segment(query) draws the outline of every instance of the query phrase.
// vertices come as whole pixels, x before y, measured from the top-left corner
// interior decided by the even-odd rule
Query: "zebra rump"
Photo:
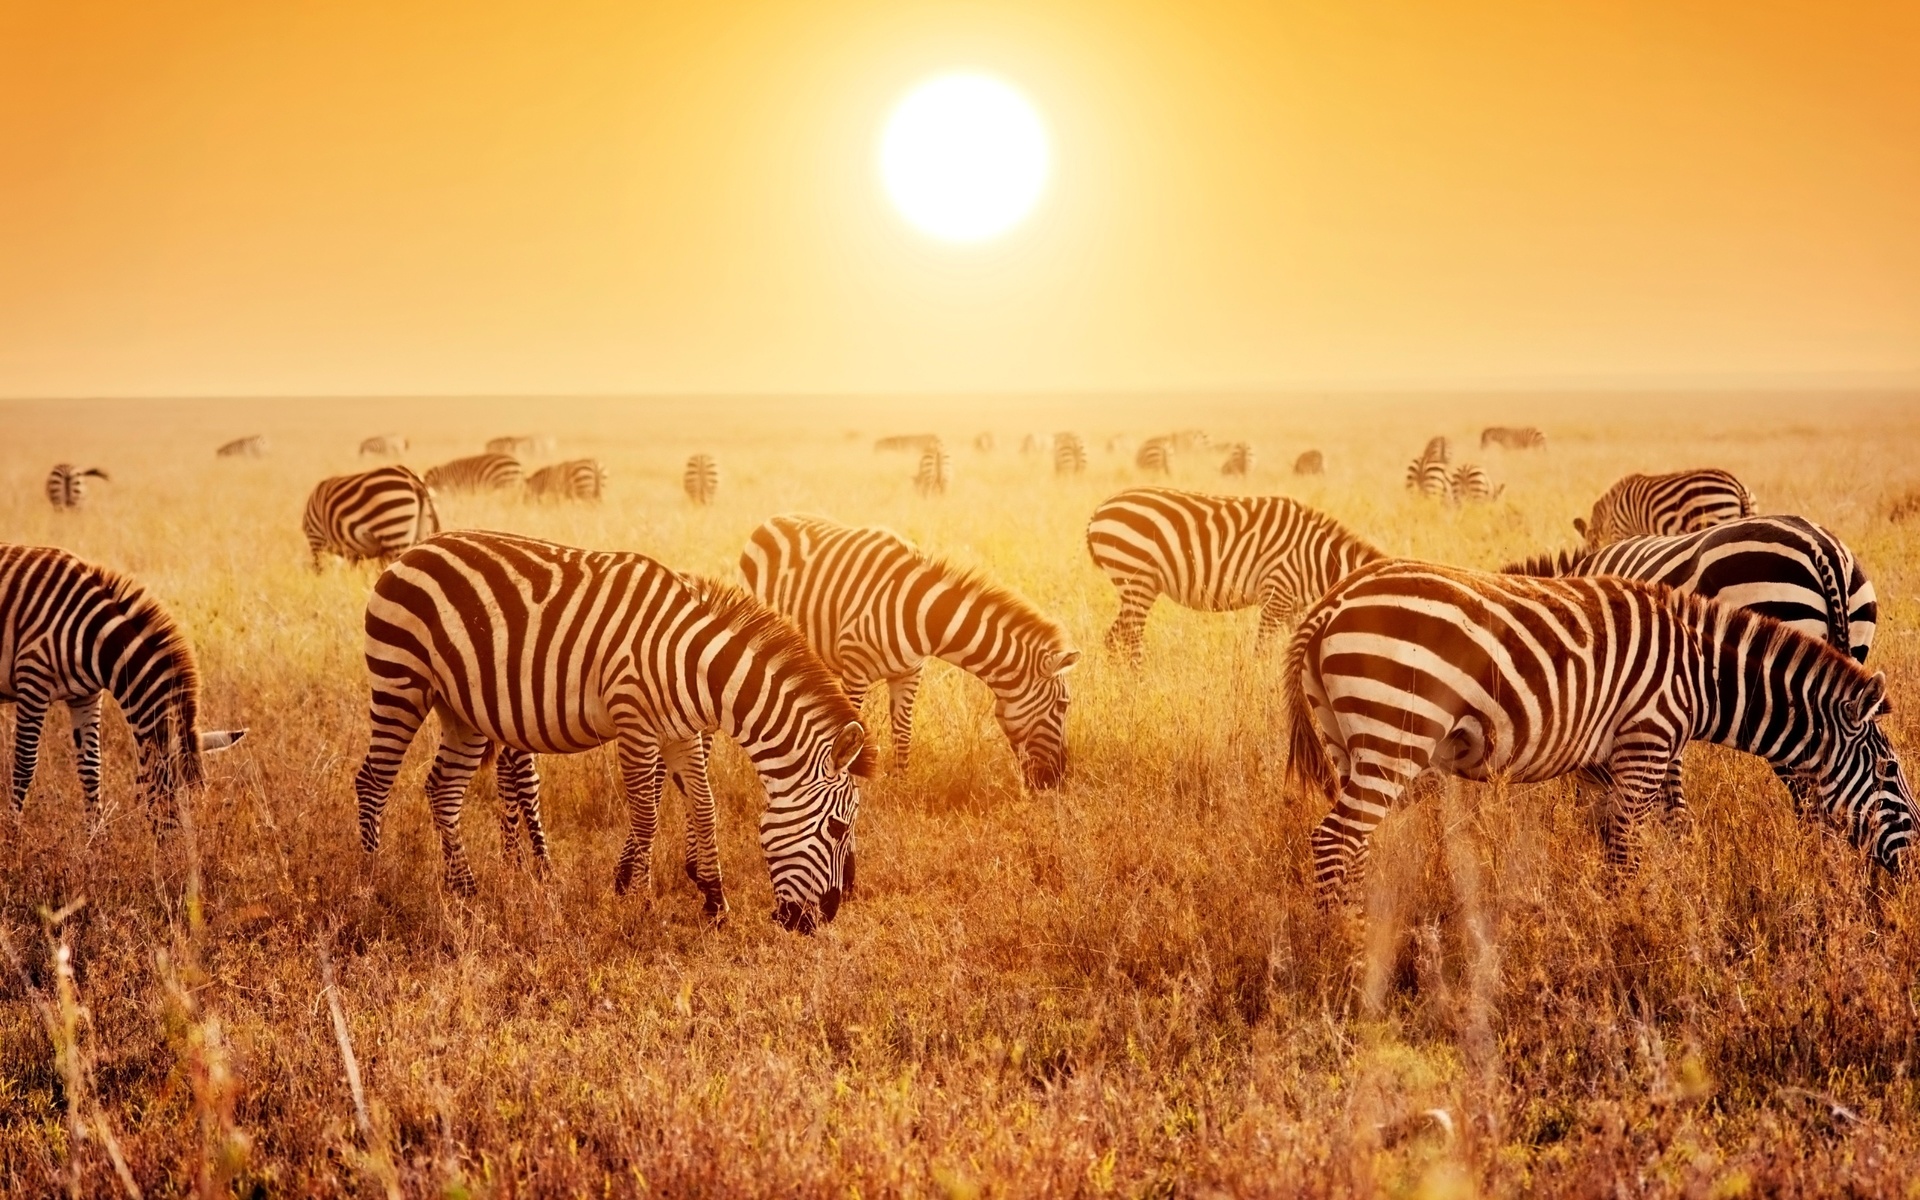
[[[1546,449],[1546,438],[1542,431],[1534,427],[1495,427],[1484,428],[1480,441],[1481,449],[1491,446],[1499,446],[1508,449]]]
[[[108,475],[100,468],[90,468],[83,471],[70,464],[62,463],[52,467],[45,484],[45,494],[51,505],[57,510],[77,509],[84,504],[87,490],[86,479],[97,478],[103,481],[110,481]]]
[[[426,482],[405,466],[396,465],[322,480],[310,493],[303,520],[303,531],[309,545],[314,569],[319,571],[323,553],[336,554],[350,562],[370,560],[389,562],[409,547],[441,531],[437,508]]]
[[[1315,475],[1323,475],[1325,467],[1324,456],[1320,450],[1308,450],[1297,457],[1293,465],[1293,473],[1300,476]]]
[[[601,500],[607,480],[606,468],[595,458],[581,458],[552,465],[541,469],[527,479],[528,492],[538,499],[585,500]]]
[[[719,479],[717,463],[711,455],[700,453],[690,456],[687,462],[683,478],[683,488],[688,497],[697,505],[710,505],[716,496]]]
[[[1171,473],[1171,443],[1167,437],[1155,437],[1148,440],[1141,445],[1135,456],[1136,467],[1146,472],[1166,475]]]
[[[1220,469],[1223,476],[1246,477],[1254,467],[1254,452],[1247,442],[1234,442],[1227,447],[1228,454]]]
[[[921,495],[944,495],[949,482],[951,471],[951,458],[937,441],[923,449],[914,480],[916,488]]]
[[[1075,475],[1083,473],[1087,464],[1087,454],[1085,444],[1078,434],[1070,432],[1054,434],[1053,445],[1054,467],[1056,475]]]
[[[1449,480],[1452,497],[1456,502],[1486,502],[1497,498],[1504,489],[1504,484],[1494,486],[1485,468],[1472,464],[1463,464],[1454,471]]]

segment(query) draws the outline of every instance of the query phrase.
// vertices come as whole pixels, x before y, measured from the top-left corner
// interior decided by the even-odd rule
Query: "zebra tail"
[[[1303,686],[1309,647],[1333,612],[1330,606],[1301,623],[1288,647],[1284,666],[1288,704],[1289,746],[1288,777],[1332,799],[1335,782],[1332,768],[1315,722],[1313,707]]]

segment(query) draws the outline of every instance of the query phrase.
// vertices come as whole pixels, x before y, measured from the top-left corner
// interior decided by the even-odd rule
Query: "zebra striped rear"
[[[1245,477],[1252,471],[1255,460],[1254,452],[1247,442],[1234,442],[1227,447],[1228,454],[1221,467],[1222,476]]]
[[[49,501],[56,510],[76,510],[84,504],[87,491],[86,479],[91,478],[109,481],[107,474],[98,468],[92,468],[82,471],[70,464],[62,463],[52,467],[45,484],[45,493]]]
[[[441,531],[437,508],[426,483],[409,468],[397,465],[323,480],[310,493],[302,523],[315,571],[321,568],[323,554],[335,554],[352,563],[372,559],[387,563],[409,547]]]
[[[523,485],[522,467],[518,460],[506,454],[488,453],[455,460],[429,469],[424,478],[428,486],[434,490],[451,492],[517,489]]]
[[[1546,438],[1542,431],[1534,427],[1487,427],[1482,433],[1480,443],[1482,449],[1495,445],[1508,449],[1546,449]]]
[[[530,495],[540,499],[587,500],[602,500],[607,480],[606,468],[595,458],[582,458],[559,463],[541,469],[528,478],[527,485]]]
[[[1055,475],[1077,475],[1084,472],[1087,464],[1087,454],[1085,444],[1077,433],[1063,432],[1054,435],[1053,449]]]
[[[217,457],[264,457],[268,451],[267,439],[262,435],[254,435],[233,440],[219,446],[216,451]]]
[[[1573,524],[1593,550],[1624,538],[1644,535],[1663,536],[1695,532],[1723,522],[1755,515],[1755,502],[1751,491],[1729,472],[1717,469],[1699,469],[1660,475],[1628,475],[1614,484],[1593,506],[1588,520],[1575,519]]]
[[[1455,502],[1487,502],[1497,498],[1504,489],[1504,484],[1495,486],[1485,468],[1472,464],[1463,464],[1452,473],[1449,481],[1450,493]]]
[[[375,436],[364,439],[360,444],[358,452],[361,456],[371,455],[387,457],[397,457],[407,452],[410,447],[409,439],[399,435],[388,434]]]
[[[1320,475],[1324,473],[1325,467],[1324,456],[1320,450],[1308,450],[1297,457],[1293,465],[1293,473],[1300,476],[1315,475]]]
[[[1445,461],[1432,460],[1428,461],[1417,460],[1408,468],[1407,487],[1426,499],[1450,500],[1453,495],[1453,481]]]
[[[712,505],[717,493],[719,474],[716,461],[710,454],[698,453],[688,458],[683,477],[683,487],[688,497],[697,505]]]
[[[1161,436],[1149,439],[1140,446],[1135,457],[1136,468],[1151,473],[1165,475],[1171,474],[1171,461],[1172,449],[1169,439]]]
[[[914,481],[916,489],[923,496],[944,495],[951,476],[951,458],[937,441],[924,449],[920,457]]]

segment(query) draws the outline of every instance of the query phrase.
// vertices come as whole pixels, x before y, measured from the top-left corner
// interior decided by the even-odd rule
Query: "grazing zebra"
[[[1727,471],[1716,469],[1699,469],[1660,475],[1628,475],[1617,482],[1593,504],[1589,520],[1575,519],[1573,524],[1591,550],[1625,538],[1646,535],[1668,535],[1695,532],[1725,521],[1754,516],[1755,499],[1747,487]]]
[[[305,509],[303,528],[316,572],[321,569],[323,552],[338,555],[353,563],[375,558],[384,565],[415,544],[441,531],[437,509],[427,484],[408,467],[396,465],[322,480],[311,492]]]
[[[792,621],[843,682],[856,707],[874,682],[887,681],[896,767],[906,764],[911,738],[912,712],[925,660],[941,658],[981,679],[995,695],[995,712],[1031,787],[1041,789],[1057,786],[1065,768],[1064,722],[1069,699],[1065,677],[1081,657],[1062,629],[1014,593],[927,555],[886,529],[848,527],[817,517],[782,515],[769,520],[753,532],[739,562],[748,590]]]
[[[583,458],[563,462],[546,467],[527,478],[528,493],[537,498],[597,500],[602,498],[607,480],[607,470],[596,458]]]
[[[386,434],[366,438],[360,444],[358,453],[362,456],[371,455],[386,457],[397,457],[407,452],[411,446],[408,439],[400,435]]]
[[[437,491],[462,491],[503,490],[523,486],[522,467],[518,460],[506,454],[488,453],[454,460],[429,469],[424,476],[427,485]]]
[[[982,453],[987,453],[993,451],[995,447],[995,438],[991,432],[982,432],[975,437],[972,444],[975,450]]]
[[[1162,437],[1153,437],[1143,443],[1136,453],[1135,462],[1138,469],[1151,473],[1166,475],[1171,474],[1171,457],[1172,449],[1169,439]]]
[[[1212,444],[1210,437],[1206,432],[1196,429],[1184,429],[1166,436],[1174,450],[1184,452],[1203,450],[1210,448]]]
[[[1546,438],[1542,431],[1534,427],[1496,427],[1484,428],[1480,441],[1482,450],[1492,445],[1518,450],[1546,448]]]
[[[1085,444],[1078,434],[1070,432],[1054,434],[1053,451],[1055,475],[1077,475],[1083,473],[1087,465],[1087,454]]]
[[[494,438],[486,442],[485,453],[515,456],[548,453],[557,448],[556,440],[551,435],[516,435]]]
[[[1221,612],[1261,606],[1256,645],[1260,646],[1354,568],[1382,557],[1380,552],[1323,514],[1287,498],[1214,496],[1162,488],[1138,488],[1118,493],[1096,508],[1086,534],[1091,557],[1120,593],[1120,610],[1106,636],[1106,645],[1136,665],[1143,655],[1143,627],[1152,605],[1162,593],[1179,604],[1202,611]]]
[[[1449,480],[1451,496],[1457,502],[1487,502],[1495,499],[1504,491],[1504,483],[1495,487],[1486,469],[1474,464],[1462,464],[1452,474]]]
[[[54,701],[63,702],[69,711],[79,776],[89,811],[99,808],[101,763],[100,724],[103,696],[111,694],[131,729],[136,744],[138,785],[155,827],[174,816],[177,790],[202,782],[201,753],[224,749],[240,740],[245,731],[200,731],[198,673],[191,648],[175,621],[142,586],[130,578],[55,548],[0,545],[0,701],[16,705],[11,800],[16,813],[22,809],[37,765],[44,720]]]
[[[1450,500],[1453,494],[1453,481],[1445,461],[1418,459],[1409,465],[1406,480],[1407,487],[1426,499]]]
[[[268,451],[268,442],[264,435],[254,435],[236,439],[223,444],[216,449],[216,457],[264,457]]]
[[[875,444],[876,452],[920,451],[931,445],[939,444],[940,438],[934,434],[894,435],[878,439]]]
[[[84,503],[87,490],[86,479],[97,478],[103,481],[110,481],[108,475],[100,468],[92,468],[82,471],[70,464],[62,463],[52,467],[45,484],[45,495],[56,510],[79,509]]]
[[[1447,463],[1451,461],[1451,447],[1449,439],[1444,436],[1435,436],[1429,440],[1422,452],[1418,461],[1426,462],[1433,461]]]
[[[711,505],[716,497],[719,478],[717,463],[712,456],[704,453],[698,453],[691,456],[687,461],[683,477],[683,487],[687,495],[696,505]]]
[[[714,919],[726,913],[707,766],[710,734],[723,731],[746,751],[768,793],[759,838],[770,869],[778,923],[800,933],[832,919],[853,876],[853,825],[860,800],[856,781],[873,766],[856,709],[794,628],[738,588],[680,575],[639,554],[590,551],[499,533],[457,532],[414,546],[378,578],[366,610],[366,659],[372,682],[369,749],[355,779],[363,848],[377,851],[383,810],[405,752],[430,711],[441,716],[441,741],[425,787],[446,858],[446,885],[470,894],[475,884],[457,829],[467,783],[486,757],[497,751],[508,785],[502,788],[502,845],[517,848],[516,824],[524,816],[536,856],[545,854],[531,754],[576,753],[617,741],[631,827],[615,876],[616,892],[649,886],[658,801],[667,775],[689,798],[686,865]]]
[[[1227,447],[1228,455],[1221,467],[1221,475],[1245,477],[1252,471],[1255,460],[1254,452],[1247,442],[1235,442]]]
[[[1617,867],[1630,863],[1640,817],[1677,781],[1681,751],[1689,740],[1710,741],[1761,756],[1782,770],[1807,774],[1825,811],[1843,819],[1856,845],[1871,843],[1874,859],[1896,871],[1912,836],[1912,797],[1892,749],[1874,720],[1887,710],[1884,676],[1870,675],[1846,654],[1762,615],[1647,583],[1604,576],[1542,580],[1387,560],[1359,569],[1324,597],[1303,619],[1289,648],[1291,773],[1334,801],[1310,839],[1321,901],[1339,900],[1363,868],[1369,835],[1415,779],[1428,772],[1533,783],[1587,767],[1605,768],[1614,782],[1606,832],[1608,857]]]
[[[1324,456],[1320,450],[1307,450],[1297,457],[1293,465],[1293,474],[1302,476],[1323,474],[1325,469]]]
[[[923,449],[914,480],[915,487],[921,495],[944,495],[951,477],[951,457],[937,441]]]

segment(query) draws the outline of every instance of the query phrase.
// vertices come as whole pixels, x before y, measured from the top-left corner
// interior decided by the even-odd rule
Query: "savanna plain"
[[[1622,473],[1721,465],[1751,485],[1764,513],[1799,513],[1838,532],[1877,583],[1881,625],[1869,665],[1889,675],[1892,740],[1920,772],[1920,551],[1899,502],[1920,484],[1920,407],[1906,397],[1487,396],[1147,400],[98,402],[0,405],[0,540],[61,546],[137,576],[189,631],[203,673],[203,724],[252,732],[210,766],[180,825],[156,838],[133,793],[131,741],[115,715],[107,723],[106,812],[89,820],[58,711],[25,813],[0,819],[0,1190],[11,1194],[991,1196],[1598,1195],[1914,1195],[1920,1186],[1920,885],[1871,871],[1845,838],[1802,816],[1761,761],[1706,746],[1688,751],[1692,827],[1658,830],[1634,873],[1615,880],[1601,862],[1593,797],[1573,786],[1430,783],[1380,830],[1360,920],[1316,909],[1305,841],[1326,804],[1286,782],[1280,653],[1253,653],[1254,617],[1155,607],[1137,673],[1102,649],[1116,594],[1088,559],[1082,532],[1099,499],[1140,482],[1131,449],[1142,437],[1190,426],[1256,447],[1253,476],[1223,481],[1215,451],[1177,456],[1175,487],[1285,493],[1324,510],[1390,553],[1485,568],[1573,541],[1571,520]],[[481,882],[471,901],[447,894],[421,785],[430,749],[415,743],[375,857],[359,850],[351,779],[367,741],[361,613],[377,567],[309,568],[299,514],[317,479],[362,468],[360,438],[405,433],[416,470],[528,431],[608,465],[610,492],[598,505],[443,496],[443,522],[648,554],[676,568],[731,578],[750,529],[783,510],[879,524],[1013,587],[1066,627],[1078,646],[1063,787],[1027,793],[980,683],[935,663],[920,696],[913,754],[868,782],[859,821],[861,893],[813,938],[779,930],[754,832],[762,792],[743,755],[724,746],[714,768],[731,920],[710,928],[678,867],[679,795],[668,789],[651,894],[616,897],[610,884],[626,821],[612,750],[541,762],[554,870],[544,882],[499,854],[490,772],[475,782],[463,830]],[[1506,486],[1494,503],[1451,508],[1406,493],[1404,464],[1436,433]],[[874,451],[879,435],[940,432],[955,462],[945,497],[916,495],[909,456]],[[56,515],[40,488],[55,461],[107,469],[82,512]],[[1070,428],[1088,440],[1087,473],[1063,480],[1021,438]],[[682,463],[702,449],[720,461],[718,502],[700,509],[680,492]],[[1544,453],[1477,449],[1486,424],[1542,426]],[[215,459],[217,443],[258,432],[272,441],[265,459]],[[1309,447],[1325,451],[1326,475],[1295,478],[1289,464]],[[865,709],[871,731],[887,729],[883,687]]]

